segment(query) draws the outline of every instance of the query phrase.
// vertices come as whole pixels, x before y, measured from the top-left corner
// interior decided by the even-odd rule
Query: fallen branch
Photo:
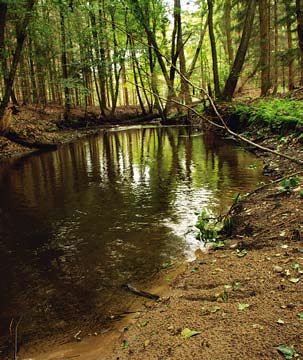
[[[154,300],[158,300],[160,296],[143,291],[139,290],[129,284],[123,284],[122,287],[123,289],[132,293],[138,296],[144,297],[147,298]]]

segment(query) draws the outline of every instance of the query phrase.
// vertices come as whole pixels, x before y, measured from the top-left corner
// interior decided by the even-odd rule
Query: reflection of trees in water
[[[107,287],[131,277],[138,279],[160,267],[166,256],[174,251],[173,233],[161,221],[178,215],[176,209],[179,193],[188,194],[186,190],[207,188],[210,192],[223,191],[232,183],[246,187],[245,180],[238,176],[251,163],[251,157],[227,145],[217,138],[206,135],[198,136],[188,128],[168,128],[162,127],[108,132],[88,140],[82,140],[53,152],[42,154],[17,162],[4,172],[0,168],[1,183],[0,250],[0,270],[8,276],[0,284],[3,311],[11,316],[17,307],[35,308],[37,302],[53,306],[45,316],[67,316],[71,312],[80,313],[88,308],[95,309],[98,303],[102,304],[102,293],[95,292],[98,287],[105,295]],[[260,173],[248,171],[251,178],[257,178]],[[13,298],[17,298],[15,306],[9,305]],[[60,309],[60,302],[63,297],[66,301]]]

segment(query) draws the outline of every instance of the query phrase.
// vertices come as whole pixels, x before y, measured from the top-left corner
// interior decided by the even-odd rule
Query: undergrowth
[[[214,248],[221,248],[225,246],[225,242],[222,239],[222,235],[230,232],[232,227],[232,218],[227,216],[214,216],[211,211],[203,208],[198,218],[195,226],[197,230],[196,238],[201,241],[205,243],[212,243]]]
[[[296,100],[282,99],[263,99],[252,105],[240,104],[235,104],[232,110],[232,114],[237,115],[241,121],[247,121],[249,125],[255,124],[256,125],[265,125],[269,126],[271,130],[278,131],[285,129],[294,130],[299,132],[302,130],[303,122],[303,106],[302,102]]]

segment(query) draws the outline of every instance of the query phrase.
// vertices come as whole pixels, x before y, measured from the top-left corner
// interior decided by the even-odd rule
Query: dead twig
[[[15,331],[14,348],[14,360],[17,360],[18,344],[18,329],[19,325],[21,322],[23,316],[21,315],[15,327]]]

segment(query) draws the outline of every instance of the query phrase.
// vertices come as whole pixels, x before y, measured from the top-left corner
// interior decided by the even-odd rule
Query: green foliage
[[[270,99],[264,100],[264,99],[253,105],[238,104],[233,107],[232,113],[240,117],[240,121],[248,120],[249,124],[253,124],[268,125],[271,129],[275,130],[279,130],[283,127],[295,128],[303,125],[303,106],[299,101],[286,99]]]
[[[300,178],[296,177],[292,177],[292,178],[282,180],[280,184],[281,184],[281,185],[284,189],[289,191],[292,187],[296,187],[299,183],[300,182]]]
[[[210,242],[213,243],[214,248],[223,248],[225,245],[224,241],[220,240],[220,237],[223,232],[230,233],[232,228],[233,222],[232,218],[228,217],[223,217],[221,216],[215,217],[212,212],[206,209],[203,209],[198,217],[197,222],[195,226],[198,231],[196,237],[197,239],[206,243]]]
[[[184,328],[181,333],[181,336],[185,339],[187,339],[194,336],[201,334],[201,331],[190,330],[189,328]]]
[[[216,242],[218,237],[218,232],[220,232],[223,228],[223,222],[214,217],[210,211],[206,209],[202,209],[202,210],[198,218],[196,225],[195,225],[198,230],[197,239],[207,243],[208,242]]]
[[[293,358],[296,354],[296,350],[291,346],[281,345],[276,349],[284,356],[285,359],[293,359]]]

